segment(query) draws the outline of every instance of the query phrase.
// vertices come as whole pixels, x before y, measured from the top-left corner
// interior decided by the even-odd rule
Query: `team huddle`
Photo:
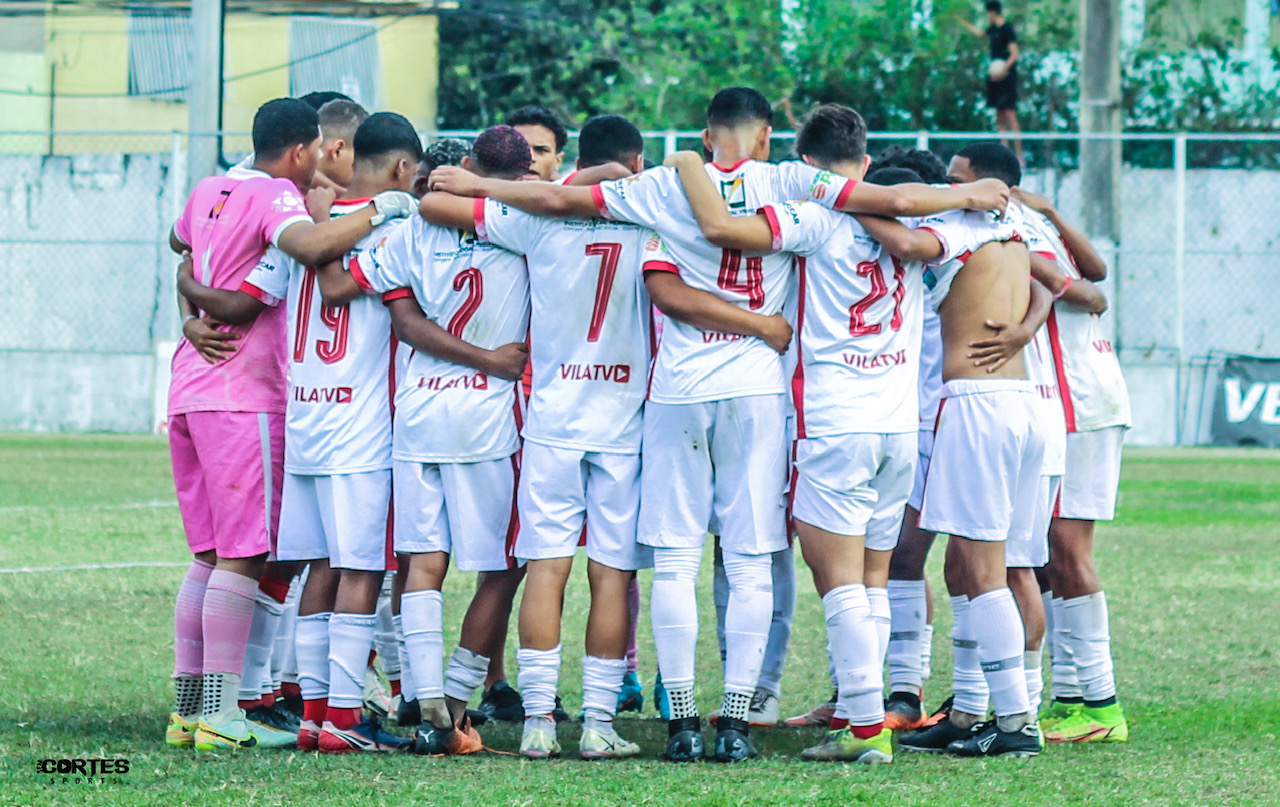
[[[804,760],[889,763],[898,750],[972,756],[1035,756],[1047,742],[1121,742],[1129,735],[1112,671],[1107,603],[1091,559],[1094,522],[1113,519],[1129,399],[1102,326],[1104,261],[1044,197],[1018,189],[1022,166],[1008,147],[985,141],[961,148],[948,167],[927,151],[892,149],[872,162],[858,113],[829,103],[801,120],[792,161],[769,163],[773,109],[760,92],[738,86],[718,91],[708,105],[703,153],[679,152],[647,170],[641,133],[620,115],[594,116],[581,127],[576,170],[558,175],[568,135],[552,112],[526,106],[469,143],[444,138],[426,149],[408,120],[339,98],[275,99],[257,111],[250,159],[197,185],[172,232],[185,337],[174,356],[168,418],[175,484],[192,560],[175,607],[175,701],[165,740],[194,749],[289,747],[327,753],[404,750],[428,756],[477,753],[484,720],[523,721],[522,757],[558,757],[563,603],[575,555],[585,548],[590,597],[582,658],[581,758],[627,758],[642,751],[614,729],[616,714],[642,706],[636,659],[640,569],[653,568],[650,609],[668,761],[739,761],[757,756],[752,726],[825,726]],[[793,541],[797,542],[824,608],[832,695],[808,713],[780,721],[778,704],[797,590]],[[708,750],[695,697],[699,569],[711,534],[724,692]],[[944,574],[953,612],[954,694],[932,712],[923,705],[934,622],[924,562],[936,534],[948,535]],[[443,586],[451,560],[458,570],[479,573],[455,649],[445,655]],[[415,732],[402,738],[366,711],[365,672],[376,655],[395,699],[379,710]],[[520,584],[516,689],[509,685],[502,657]],[[1042,647],[1051,647],[1052,697],[1043,698]]]

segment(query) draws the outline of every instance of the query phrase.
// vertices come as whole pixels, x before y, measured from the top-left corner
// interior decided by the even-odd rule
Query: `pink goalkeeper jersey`
[[[311,222],[299,189],[288,179],[271,177],[262,171],[240,172],[236,178],[215,175],[198,183],[174,229],[179,239],[191,246],[197,280],[207,286],[237,291],[268,246],[276,245],[285,228],[300,221]],[[286,311],[281,307],[267,308],[250,324],[224,328],[241,334],[235,353],[215,366],[206,362],[186,339],[181,340],[173,358],[169,398],[169,417],[197,411],[285,412],[287,396],[286,370],[288,353]]]

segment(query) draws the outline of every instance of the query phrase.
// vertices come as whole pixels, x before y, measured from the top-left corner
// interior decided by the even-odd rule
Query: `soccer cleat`
[[[705,756],[705,744],[701,732],[701,722],[698,716],[667,721],[669,738],[663,755],[669,762],[692,762],[701,761]]]
[[[411,749],[414,741],[385,732],[376,718],[368,716],[350,729],[338,729],[331,721],[325,720],[318,739],[318,750],[322,753],[336,753],[401,751]]]
[[[195,743],[195,734],[198,724],[198,720],[190,722],[186,721],[176,713],[171,713],[165,734],[165,741],[167,745],[177,748],[192,748]]]
[[[549,717],[529,719],[525,721],[520,748],[520,755],[529,759],[545,759],[557,757],[561,754],[561,748],[556,736],[556,722]]]
[[[949,716],[953,706],[954,696],[952,695],[947,698],[933,714],[928,716],[922,722],[922,728],[927,728],[935,725],[945,718]]]
[[[904,693],[893,693],[885,700],[885,726],[892,731],[911,731],[923,728],[925,721],[925,715],[917,697],[914,704],[907,697],[903,697]]]
[[[275,722],[271,724],[283,730],[296,732],[299,730],[301,722],[301,716],[296,714],[278,697],[274,704],[269,709],[273,713]]]
[[[277,698],[276,705],[281,709],[294,714],[297,719],[301,720],[304,713],[304,702],[301,695],[290,695]]]
[[[570,721],[571,719],[568,713],[563,707],[561,697],[556,695],[554,709],[551,714],[557,724]]]
[[[366,711],[380,719],[392,714],[392,699],[389,682],[381,670],[380,665],[366,667],[363,686],[363,705]]]
[[[454,732],[452,727],[445,729],[438,728],[428,722],[424,722],[415,730],[413,753],[420,756],[444,756],[448,754],[448,735]]]
[[[1080,713],[1084,707],[1082,701],[1071,702],[1065,703],[1054,699],[1048,706],[1041,710],[1038,717],[1038,722],[1042,730],[1047,734],[1057,727],[1062,722]]]
[[[1103,707],[1082,707],[1079,712],[1061,721],[1052,729],[1044,733],[1046,741],[1056,743],[1079,742],[1102,742],[1106,743],[1127,742],[1129,735],[1127,719],[1118,703]]]
[[[865,764],[877,764],[893,762],[892,731],[887,727],[874,737],[866,739],[861,739],[855,736],[849,726],[840,729],[828,731],[821,743],[802,751],[801,759],[809,761],[854,762]]]
[[[715,761],[729,763],[747,760],[758,756],[758,752],[752,744],[749,737],[749,724],[744,720],[722,717],[718,724],[713,757]]]
[[[661,719],[666,721],[670,721],[670,708],[669,699],[664,685],[663,685],[660,672],[655,677],[653,689],[653,701]]]
[[[1001,731],[995,720],[976,726],[972,734],[967,738],[950,743],[946,749],[947,753],[955,756],[972,757],[994,757],[998,756],[1027,757],[1038,755],[1042,749],[1042,739],[1039,729],[1035,723],[1029,723],[1015,731]]]
[[[964,729],[958,727],[950,721],[949,717],[944,717],[937,723],[923,730],[899,738],[899,748],[904,751],[931,753],[941,753],[947,750],[951,743],[969,738],[974,732],[974,728]]]
[[[395,712],[395,719],[397,724],[403,726],[415,726],[422,723],[422,717],[421,708],[417,700],[404,700],[402,699],[398,705]]]
[[[258,740],[258,746],[265,748],[296,748],[297,742],[297,731],[291,731],[278,728],[265,720],[254,718],[255,713],[262,717],[263,707],[256,707],[245,714],[250,731]],[[274,714],[268,708],[264,710],[271,715],[269,719],[275,719]]]
[[[596,728],[584,726],[580,740],[579,746],[581,758],[585,760],[599,760],[616,759],[636,756],[640,754],[640,746],[621,737],[615,732],[605,733]]]
[[[815,707],[808,712],[788,718],[784,722],[785,726],[799,728],[819,726],[828,728],[834,715],[837,693],[833,692],[831,698]]]
[[[624,677],[618,699],[616,711],[620,713],[632,711],[639,712],[643,711],[644,701],[643,690],[636,673],[630,670]]]
[[[525,718],[523,703],[519,692],[514,689],[504,680],[499,680],[484,692],[477,711],[483,714],[487,720],[493,720],[505,722],[521,722]]]
[[[303,720],[297,733],[296,748],[300,751],[319,751],[318,743],[321,730],[321,726],[312,720]]]
[[[196,751],[209,751],[227,749],[255,748],[259,746],[260,740],[251,729],[251,723],[245,718],[242,709],[236,715],[228,719],[207,718],[203,717],[199,720],[194,735],[194,747]]]
[[[294,718],[291,713],[278,711],[274,707],[258,706],[246,711],[246,718],[252,722],[269,728],[278,731],[296,735],[300,727],[300,721]]]

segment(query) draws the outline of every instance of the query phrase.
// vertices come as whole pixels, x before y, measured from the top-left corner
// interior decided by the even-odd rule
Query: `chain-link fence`
[[[0,407],[0,429],[151,431],[157,365],[179,330],[173,291],[174,259],[166,237],[186,198],[185,136],[151,133],[0,133],[0,274],[5,292],[0,328],[0,376],[8,393]],[[1280,278],[1280,232],[1280,135],[1132,135],[1120,137],[1123,158],[1116,244],[1101,243],[1113,268],[1105,287],[1114,304],[1107,317],[1134,399],[1137,441],[1160,444],[1198,442],[1207,416],[1202,399],[1222,355],[1280,356],[1280,318],[1272,313]],[[1083,221],[1078,136],[1029,134],[1022,137],[1028,168],[1022,184],[1049,196],[1070,221]],[[870,148],[873,155],[892,145],[931,148],[946,160],[965,142],[993,135],[948,133],[873,133]],[[702,148],[699,131],[646,132],[647,156],[656,161],[675,148]],[[775,134],[775,159],[791,152],[792,133]],[[227,159],[239,159],[244,135],[227,135]],[[438,134],[471,137],[474,131]]]

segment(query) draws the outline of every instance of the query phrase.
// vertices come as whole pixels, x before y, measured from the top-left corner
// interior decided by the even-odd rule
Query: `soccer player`
[[[945,751],[964,756],[1031,756],[1040,752],[1041,740],[1029,707],[1024,667],[1025,631],[1014,599],[1007,585],[1006,541],[1025,539],[1032,529],[1044,449],[1031,387],[1020,351],[998,366],[981,366],[970,357],[971,343],[1026,317],[1033,295],[1028,254],[1018,231],[1018,208],[1012,204],[997,221],[990,214],[956,213],[927,217],[919,228],[910,231],[897,222],[861,220],[896,256],[927,261],[925,283],[931,304],[939,314],[943,344],[943,389],[919,527],[952,535],[947,556],[948,587],[964,595],[956,620],[966,619],[997,720],[979,726],[987,701],[962,701],[959,683],[954,709],[938,725],[900,740],[900,748],[917,751]],[[945,746],[935,740],[952,738]]]
[[[397,336],[414,349],[397,390],[393,439],[394,540],[397,554],[407,556],[408,571],[400,611],[407,655],[423,722],[415,737],[417,754],[462,753],[479,750],[480,738],[465,718],[466,703],[485,679],[495,638],[504,629],[512,595],[522,573],[510,551],[516,534],[515,503],[521,405],[516,384],[527,362],[528,278],[523,258],[458,230],[435,226],[416,216],[377,245],[349,260],[351,276],[364,291],[388,295]],[[484,174],[515,179],[526,173],[531,158],[528,145],[514,128],[499,125],[478,136],[464,164]],[[451,554],[458,569],[483,573],[465,618],[458,647],[444,669],[442,584]]]
[[[170,744],[201,749],[254,747],[266,736],[252,727],[236,702],[259,579],[275,538],[279,512],[278,490],[283,471],[283,419],[286,399],[284,311],[272,308],[245,326],[231,326],[241,334],[236,351],[225,361],[211,365],[185,340],[175,353],[169,403],[170,444],[176,488],[188,544],[195,557],[179,591],[175,613],[176,703],[165,737]],[[326,261],[341,255],[384,219],[405,213],[409,194],[383,194],[357,212],[332,223],[313,223],[298,189],[310,185],[319,157],[320,136],[316,111],[296,99],[276,99],[259,108],[254,121],[255,173],[247,178],[209,177],[199,182],[169,238],[173,250],[192,254],[196,277],[205,285],[235,290],[271,243],[303,263]],[[200,314],[182,297],[179,305],[193,318]],[[332,199],[321,190],[317,201]]]
[[[1084,234],[1067,222],[1046,198],[1023,191],[1019,194],[1028,208],[1029,221],[1051,246],[1058,269],[1066,275],[1069,287],[1056,303],[1050,316],[1048,335],[1058,371],[1068,431],[1065,475],[1050,532],[1051,553],[1046,591],[1053,625],[1053,701],[1043,717],[1046,739],[1051,742],[1122,742],[1128,739],[1128,723],[1116,697],[1107,604],[1093,560],[1094,523],[1114,519],[1124,432],[1131,424],[1127,390],[1114,350],[1100,322],[1103,308],[1073,304],[1068,295],[1106,277],[1106,265]]]
[[[823,600],[839,695],[834,718],[824,742],[802,753],[803,759],[873,763],[892,762],[892,732],[884,727],[881,672],[888,635],[887,567],[914,472],[918,354],[923,281],[918,266],[913,273],[877,244],[856,220],[811,204],[769,205],[755,217],[733,217],[706,174],[699,156],[687,151],[668,161],[678,165],[689,202],[708,241],[723,247],[761,253],[780,248],[800,255],[799,362],[791,381],[798,421],[792,511],[802,550]],[[829,103],[804,117],[795,147],[802,160],[859,182],[868,166],[865,125],[856,111]],[[933,213],[971,203],[970,189],[962,186],[938,197]],[[871,606],[872,590],[880,607]]]
[[[725,689],[714,754],[718,761],[732,762],[756,756],[746,718],[758,678],[772,610],[771,554],[785,548],[786,435],[786,382],[780,352],[763,339],[744,337],[703,320],[693,292],[708,292],[751,313],[773,315],[780,312],[790,284],[791,256],[750,254],[713,246],[699,232],[675,171],[663,168],[591,189],[485,181],[442,169],[432,176],[432,188],[490,197],[535,213],[562,216],[599,216],[635,222],[656,229],[661,237],[645,264],[646,285],[656,306],[667,316],[645,413],[640,528],[640,542],[654,547],[653,625],[660,669],[670,702],[668,760],[693,761],[705,755],[693,692],[697,621],[695,581],[711,519],[719,524],[730,597],[726,619],[727,649]],[[706,168],[732,210],[754,210],[767,203],[807,198],[838,207],[908,215],[949,192],[922,186],[904,191],[860,185],[803,163],[767,164],[772,108],[760,92],[740,87],[720,90],[709,104],[704,142],[714,159]]]
[[[532,162],[524,178],[547,181],[558,180],[568,140],[568,134],[564,123],[556,113],[545,107],[536,105],[529,105],[518,108],[507,115],[504,124],[516,128],[529,144],[532,154]]]

